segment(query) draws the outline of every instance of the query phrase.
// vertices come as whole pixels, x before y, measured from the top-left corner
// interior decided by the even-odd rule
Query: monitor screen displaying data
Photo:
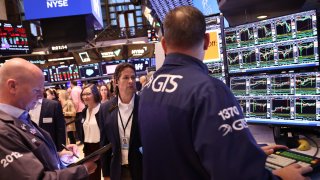
[[[319,66],[317,20],[316,11],[312,10],[313,11],[308,11],[261,21],[253,23],[241,25],[225,29],[225,38],[228,69],[229,73],[238,73],[255,72],[275,70],[292,69],[310,67]]]
[[[80,78],[78,69],[77,65],[73,64],[69,65],[65,65],[53,66],[49,67],[50,81],[53,82],[67,81],[71,80],[78,79]]]
[[[247,121],[248,122],[253,123],[272,124],[314,126],[320,126],[320,72],[303,72],[301,73],[289,73],[281,74],[259,75],[250,76],[232,77],[230,79],[230,88],[238,100],[241,106]]]

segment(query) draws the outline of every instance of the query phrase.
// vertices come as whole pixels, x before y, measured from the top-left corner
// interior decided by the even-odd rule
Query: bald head
[[[42,77],[42,72],[38,67],[31,63],[23,59],[19,58],[14,58],[5,62],[3,66],[0,69],[0,83],[1,85],[7,81],[9,79],[13,79],[21,81],[29,81],[33,78],[38,75],[38,76],[41,75]]]
[[[44,83],[44,77],[42,71],[38,67],[31,63],[23,59],[19,58],[14,58],[5,62],[3,66],[0,69],[0,102],[14,106],[23,109],[27,110],[33,107],[33,106],[39,98],[42,98],[42,95]]]

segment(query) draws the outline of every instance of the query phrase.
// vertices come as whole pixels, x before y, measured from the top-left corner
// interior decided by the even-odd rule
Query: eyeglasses
[[[91,93],[84,93],[80,96],[91,96],[93,94]]]

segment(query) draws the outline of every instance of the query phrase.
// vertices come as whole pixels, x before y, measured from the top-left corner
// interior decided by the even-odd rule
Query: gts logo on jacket
[[[146,86],[149,88],[151,85],[152,90],[155,92],[164,92],[171,93],[175,91],[178,87],[177,79],[178,80],[183,78],[183,76],[179,75],[161,74],[163,75],[159,75],[155,78],[152,76],[149,82]]]

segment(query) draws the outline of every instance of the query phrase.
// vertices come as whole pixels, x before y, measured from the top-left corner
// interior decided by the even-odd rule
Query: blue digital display
[[[41,0],[37,1],[33,0],[24,0],[25,15],[26,19],[27,20],[31,20],[48,18],[68,16],[81,15],[82,15],[92,14],[102,27],[102,23],[103,25],[102,18],[100,0],[90,0],[92,1],[84,0]]]

